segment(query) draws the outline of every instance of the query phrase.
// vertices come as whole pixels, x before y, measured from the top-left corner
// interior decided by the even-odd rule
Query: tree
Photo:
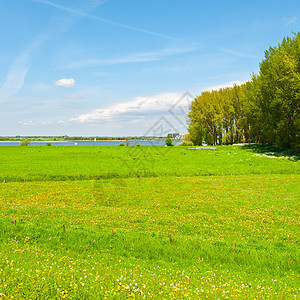
[[[173,143],[172,139],[169,137],[168,136],[165,140],[166,145],[169,146],[174,146]]]
[[[292,38],[284,38],[281,44],[276,47],[271,47],[266,51],[264,60],[260,63],[259,82],[259,94],[257,98],[263,117],[261,121],[264,128],[264,142],[275,144],[285,148],[300,149],[300,68],[300,32]]]
[[[286,38],[276,47],[271,47],[265,53],[265,57],[260,64],[260,71],[258,75],[253,74],[251,82],[215,91],[205,91],[191,103],[188,119],[190,138],[195,145],[201,145],[203,140],[208,144],[227,144],[253,142],[273,144],[285,148],[300,150],[300,32],[292,38]]]
[[[208,91],[204,92],[192,102],[189,115],[189,128],[190,138],[193,143],[197,145],[201,145],[203,140],[208,144],[216,145],[217,144],[222,145],[224,141],[227,144],[232,144],[236,142],[246,141],[247,124],[246,119],[242,119],[242,103],[245,97],[244,95],[245,85],[240,86],[234,86],[233,88],[221,89],[217,91]]]
[[[20,142],[20,146],[29,146],[30,145],[30,141],[26,140],[24,140]]]

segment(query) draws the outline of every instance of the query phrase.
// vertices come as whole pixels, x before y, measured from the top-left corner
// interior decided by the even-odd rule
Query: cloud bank
[[[130,117],[132,121],[134,117],[139,118],[143,116],[148,116],[152,115],[157,114],[163,115],[167,113],[170,108],[184,95],[180,92],[170,92],[168,93],[162,93],[154,95],[146,96],[135,97],[131,100],[122,103],[118,103],[105,108],[96,109],[89,113],[80,115],[69,120],[72,121],[82,123],[94,122],[100,120],[106,120],[108,121],[114,119],[120,120],[124,118]],[[235,85],[240,85],[244,83],[240,81],[232,81],[227,83],[226,83],[201,89],[202,91],[215,90],[222,88],[231,87]]]
[[[129,101],[123,103],[119,103],[106,108],[100,109],[95,110],[90,113],[81,115],[70,120],[73,121],[82,123],[91,122],[99,120],[109,120],[115,117],[117,117],[129,115],[133,116],[134,115],[138,116],[156,113],[162,111],[166,111],[173,105],[174,101],[178,100],[181,95],[180,93],[164,93],[156,95],[136,97]]]

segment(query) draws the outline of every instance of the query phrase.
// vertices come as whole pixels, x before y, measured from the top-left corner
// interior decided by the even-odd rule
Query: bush
[[[166,145],[169,146],[174,146],[173,143],[172,139],[169,137],[168,136],[165,140]]]
[[[49,142],[48,141],[47,146],[51,146],[51,143]]]
[[[139,142],[135,145],[138,147],[140,147],[141,146]]]
[[[181,143],[180,142],[179,146],[194,146],[193,142],[189,141],[185,141]]]
[[[117,146],[125,146],[125,144],[123,143],[121,143]]]
[[[20,146],[29,146],[30,145],[30,141],[26,140],[24,140],[20,142]]]

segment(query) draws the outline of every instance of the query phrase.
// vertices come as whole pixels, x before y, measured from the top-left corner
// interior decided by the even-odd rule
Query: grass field
[[[27,181],[68,180],[85,180],[110,178],[180,176],[211,176],[261,174],[300,174],[299,161],[300,156],[278,152],[273,152],[277,149],[265,147],[235,145],[219,147],[217,151],[197,150],[190,150],[186,147],[61,147],[0,147],[0,180],[5,178],[9,181]]]
[[[300,185],[300,170],[298,156],[294,154],[274,152],[270,148],[234,146],[220,148],[216,151],[194,151],[179,147],[158,149],[142,147],[133,149],[117,147],[0,147],[0,175],[8,181],[0,184],[0,296],[4,299],[114,299],[135,298],[171,299],[198,298],[219,299],[232,298],[255,299],[297,299],[300,295],[300,243],[299,239]]]

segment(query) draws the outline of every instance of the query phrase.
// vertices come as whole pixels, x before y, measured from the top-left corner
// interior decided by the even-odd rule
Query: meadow
[[[184,147],[161,148],[139,147],[21,147],[0,147],[0,211],[0,296],[4,299],[133,299],[197,299],[201,298],[214,299],[240,298],[247,299],[298,299],[300,292],[300,243],[299,239],[300,185],[300,170],[298,156],[294,153],[282,153],[266,147],[235,145],[237,146],[219,147],[216,151],[190,150]]]
[[[190,150],[186,147],[70,147],[16,147],[4,146],[0,147],[0,181],[6,179],[11,182],[16,181],[27,181],[88,180],[114,178],[139,177],[184,176],[211,176],[265,174],[299,174],[299,154],[282,152],[275,148],[250,145],[220,146],[217,151],[199,150]]]

